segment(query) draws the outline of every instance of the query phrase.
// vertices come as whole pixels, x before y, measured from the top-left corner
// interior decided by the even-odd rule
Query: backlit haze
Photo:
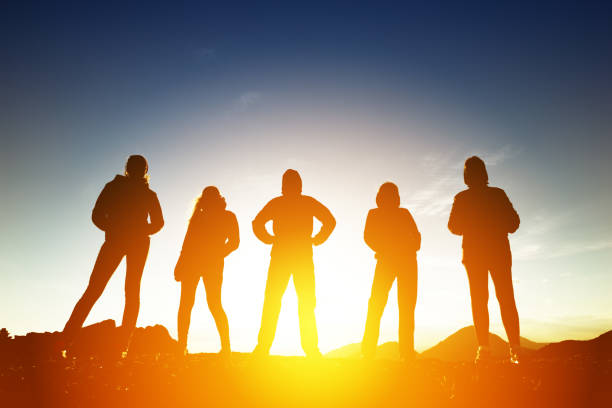
[[[403,206],[411,211],[422,234],[415,339],[417,350],[424,350],[472,321],[467,280],[461,261],[460,237],[452,236],[446,226],[454,194],[465,188],[461,172],[464,159],[477,153],[486,161],[491,185],[504,188],[521,217],[521,227],[510,239],[514,256],[513,273],[523,336],[538,341],[591,338],[612,328],[612,245],[611,226],[612,34],[607,7],[552,3],[548,6],[437,5],[393,6],[377,2],[375,8],[353,5],[249,6],[215,9],[192,5],[21,6],[4,10],[0,19],[0,127],[1,147],[0,324],[14,334],[61,329],[85,287],[104,236],[90,221],[91,209],[104,184],[120,173],[129,154],[142,154],[149,160],[151,188],[159,195],[166,226],[153,238],[142,282],[139,326],[164,324],[175,338],[180,287],[172,277],[194,200],[208,184],[217,186],[240,223],[241,245],[225,262],[223,301],[229,319],[233,349],[248,352],[254,347],[259,327],[270,248],[254,238],[250,222],[268,200],[280,194],[282,172],[291,167],[302,173],[303,192],[326,204],[338,221],[329,241],[314,250],[319,338],[322,352],[361,340],[375,263],[373,254],[363,241],[363,227],[380,183],[393,180],[399,187]],[[295,293],[291,283],[286,293],[272,353],[301,354]],[[217,352],[218,336],[200,285],[192,317],[189,350]],[[125,263],[121,264],[85,324],[109,318],[121,320]],[[397,304],[394,285],[383,319],[380,342],[397,340]],[[491,284],[491,329],[501,334],[503,330]]]

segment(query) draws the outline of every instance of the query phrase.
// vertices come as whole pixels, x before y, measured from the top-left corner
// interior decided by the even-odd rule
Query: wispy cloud
[[[447,216],[452,205],[454,195],[457,191],[457,180],[461,178],[462,170],[465,158],[472,155],[477,155],[481,157],[488,166],[495,166],[517,155],[520,151],[510,146],[504,146],[497,150],[490,152],[483,151],[464,153],[459,156],[457,153],[443,155],[439,154],[430,154],[425,156],[421,164],[424,168],[426,174],[429,174],[433,181],[428,187],[414,192],[408,200],[408,207],[416,214],[428,216]]]
[[[262,93],[255,91],[249,91],[240,95],[237,101],[237,104],[240,109],[245,110],[259,103],[262,97]]]

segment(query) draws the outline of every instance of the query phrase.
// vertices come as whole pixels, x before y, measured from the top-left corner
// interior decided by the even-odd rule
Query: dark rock
[[[143,328],[136,328],[132,336],[128,350],[130,355],[145,355],[168,354],[175,353],[178,349],[178,343],[169,334],[168,330],[162,325],[156,325]]]

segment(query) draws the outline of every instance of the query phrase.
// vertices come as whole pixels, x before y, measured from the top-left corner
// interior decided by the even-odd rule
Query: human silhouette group
[[[468,277],[473,318],[478,344],[475,362],[482,363],[491,360],[489,345],[488,276],[492,278],[509,344],[509,362],[520,363],[520,333],[511,272],[512,260],[508,235],[516,231],[521,220],[503,189],[489,186],[485,162],[475,155],[465,160],[464,181],[468,188],[455,196],[448,223],[449,232],[463,237],[463,261]],[[268,202],[252,222],[253,233],[261,242],[272,246],[258,341],[253,354],[260,357],[268,355],[274,339],[283,295],[292,276],[297,296],[301,344],[307,357],[320,357],[315,312],[315,280],[312,247],[323,244],[335,229],[336,221],[329,209],[315,198],[302,194],[302,180],[297,170],[289,169],[282,175],[282,194]],[[127,349],[138,316],[140,300],[140,284],[149,248],[150,237],[165,225],[157,194],[149,188],[148,163],[142,155],[132,155],[127,159],[124,175],[118,175],[103,188],[92,211],[92,222],[106,234],[94,265],[87,288],[77,303],[63,331],[67,346],[74,339],[121,260],[126,257],[125,308],[120,328],[122,347]],[[382,316],[393,282],[397,279],[399,317],[399,347],[401,360],[409,362],[415,359],[414,338],[418,272],[417,253],[421,246],[421,234],[409,210],[400,206],[400,192],[394,183],[388,182],[381,185],[376,196],[376,207],[367,213],[363,241],[375,252],[376,264],[362,343],[362,356],[368,360],[375,356]],[[227,358],[231,355],[229,324],[221,299],[224,259],[239,247],[239,228],[235,214],[226,209],[226,201],[216,186],[205,187],[195,205],[174,272],[174,279],[182,285],[177,321],[180,352],[186,355],[191,313],[199,280],[203,281],[208,307],[214,319],[221,341],[220,355]],[[321,224],[320,230],[314,234],[312,221],[316,218]]]

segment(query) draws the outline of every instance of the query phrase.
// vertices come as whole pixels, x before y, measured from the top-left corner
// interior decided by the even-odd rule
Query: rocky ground
[[[137,358],[62,358],[26,363],[13,363],[0,367],[0,391],[2,406],[100,407],[143,406],[310,406],[404,406],[408,404],[422,406],[485,406],[489,407],[566,406],[612,406],[612,361],[600,362],[581,360],[555,361],[529,361],[518,367],[500,362],[481,368],[465,363],[446,363],[433,360],[419,360],[408,367],[397,362],[381,360],[370,361],[325,358],[313,361],[299,357],[274,357],[255,359],[247,354],[235,353],[228,362],[213,354],[199,354],[181,358],[171,355],[141,356]]]

